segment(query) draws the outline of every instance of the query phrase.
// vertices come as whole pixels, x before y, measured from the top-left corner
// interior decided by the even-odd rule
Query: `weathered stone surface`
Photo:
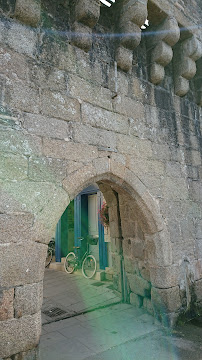
[[[164,181],[163,185],[163,189],[165,198],[170,199],[177,201],[184,200],[188,199],[188,190],[186,182],[183,178],[177,179],[179,178],[173,178],[167,177]]]
[[[38,88],[55,91],[60,92],[64,92],[66,89],[66,74],[64,70],[59,68],[54,67],[49,64],[45,65],[41,65],[40,67],[33,61],[34,62],[29,62],[29,67],[28,76],[30,83],[31,83],[33,87],[35,84],[36,88]]]
[[[152,84],[145,81],[143,81],[135,77],[132,80],[132,93],[135,97],[138,100],[144,103],[145,104],[147,104],[155,106],[154,93],[154,87]],[[150,121],[153,121],[153,117],[154,116],[150,117]],[[156,107],[152,109],[155,111],[157,111]]]
[[[143,303],[143,299],[142,297],[131,292],[130,295],[130,304],[135,305],[137,307],[141,307]]]
[[[49,139],[44,139],[43,146],[43,154],[48,157],[77,161],[79,157],[80,161],[87,162],[97,157],[98,156],[97,149],[95,146],[85,145],[68,141],[57,140]]]
[[[67,173],[67,169],[69,168],[69,162],[65,160],[60,159],[56,159],[48,157],[40,157],[36,158],[30,157],[29,162],[29,172],[28,176],[30,180],[37,181],[44,181],[56,183],[61,183],[64,179],[65,178]]]
[[[147,281],[139,276],[130,274],[127,274],[127,276],[129,283],[131,291],[136,294],[144,297],[147,296],[149,296],[151,291],[151,284]]]
[[[120,255],[116,254],[112,254],[112,263],[114,271],[117,275],[118,272],[120,275],[121,269],[121,259]]]
[[[120,238],[116,237],[115,238],[111,237],[111,248],[112,252],[118,253],[120,256],[120,252],[122,248],[121,240],[122,241]],[[111,234],[111,229],[110,231],[110,236]]]
[[[130,122],[132,122],[133,119],[142,119],[142,115],[144,112],[144,108],[143,104],[129,97],[125,96],[121,95],[123,96],[118,95],[115,99],[114,101],[114,105],[116,112],[117,112],[124,115],[129,117],[130,118]]]
[[[24,213],[20,214],[0,214],[0,226],[1,230],[0,235],[0,242],[1,244],[12,243],[17,243],[25,241],[25,242],[31,238],[31,232],[33,224],[34,219],[33,215],[32,215],[28,213]]]
[[[2,184],[2,195],[4,199],[8,199],[9,203],[9,207],[13,212],[15,208],[19,212],[30,212],[35,215],[35,220],[32,231],[32,240],[41,242],[47,244],[54,235],[57,222],[60,217],[69,203],[69,198],[67,193],[59,185],[48,182],[38,182],[24,181],[22,182],[11,182]],[[7,204],[3,207],[3,211],[8,211]]]
[[[41,10],[40,5],[40,1],[36,0],[18,0],[16,1],[15,10],[15,17],[24,23],[33,26],[37,26],[38,23],[40,19],[40,12]]]
[[[46,90],[45,89],[42,93],[41,98],[41,108],[42,114],[57,118],[66,120],[67,121],[80,121],[80,106],[78,100],[74,99],[70,99],[66,94],[67,93],[59,92],[54,92]]]
[[[86,2],[84,4],[82,0],[80,0],[76,3],[75,10],[75,16],[77,20],[93,29],[99,18],[100,12],[100,6],[99,1],[95,0],[93,4],[91,1],[91,0],[84,1]]]
[[[98,86],[97,84],[91,83],[77,76],[72,76],[72,75],[68,77],[67,86],[69,87],[67,88],[68,92],[69,95],[82,101],[88,102],[94,105],[100,106],[100,107],[108,110],[112,110],[112,98],[113,94],[109,89],[102,87]]]
[[[171,265],[173,266],[163,267],[150,267],[151,282],[154,287],[163,288],[169,288],[177,286],[179,284],[180,274],[180,267],[177,265]]]
[[[124,239],[123,239],[122,243],[123,249],[123,255],[126,256],[130,256],[131,252],[131,239],[126,239],[128,238]]]
[[[112,150],[116,150],[116,137],[114,133],[112,131],[104,130],[87,125],[77,124],[73,124],[74,136],[74,140],[79,143],[94,145],[101,147]]]
[[[159,289],[152,287],[151,292],[151,298],[152,304],[155,309],[160,309],[158,310],[162,313],[167,312],[167,311],[174,312],[180,309],[181,305],[180,295],[178,286],[167,289]]]
[[[196,66],[195,61],[202,57],[202,42],[194,35],[178,44],[178,46],[175,52],[175,59],[174,57],[175,65],[175,93],[180,96],[184,96],[188,92],[189,88],[189,82],[194,76],[196,72]]]
[[[132,170],[134,170],[138,177],[143,177],[143,174],[151,175],[155,175],[158,182],[158,177],[159,177],[165,174],[165,165],[163,161],[152,160],[148,160],[139,156],[137,157],[134,156],[134,158],[131,158],[130,161],[130,166]],[[143,182],[146,182],[147,180],[144,176]],[[135,149],[133,149],[134,153],[135,156]],[[137,148],[137,152],[139,152],[138,150]],[[163,178],[162,181],[163,183]]]
[[[120,261],[122,257],[132,292],[131,302],[144,300],[143,306],[151,312],[150,283],[155,286],[152,301],[157,300],[154,312],[166,311],[172,321],[182,310],[179,294],[184,289],[185,273],[181,265],[187,258],[189,275],[201,303],[202,255],[201,213],[202,180],[201,161],[201,111],[196,103],[200,104],[201,82],[201,71],[197,71],[196,82],[190,80],[196,70],[195,62],[201,53],[202,36],[198,30],[201,23],[201,10],[196,3],[179,8],[179,3],[174,0],[153,0],[148,2],[150,27],[143,32],[139,29],[147,17],[147,0],[122,1],[115,10],[119,12],[120,17],[115,38],[111,37],[113,15],[113,11],[106,17],[102,7],[100,22],[94,28],[99,16],[100,0],[91,0],[64,1],[56,7],[52,2],[44,1],[40,20],[40,1],[32,0],[2,1],[0,28],[0,64],[1,68],[0,85],[1,174],[0,179],[0,225],[1,229],[0,278],[7,291],[16,286],[15,304],[17,316],[38,312],[41,301],[41,293],[36,284],[42,281],[43,273],[42,261],[46,253],[45,245],[55,233],[55,226],[69,202],[88,185],[98,181],[109,207],[115,286],[121,292]],[[17,339],[15,352],[3,355],[17,360],[28,355],[22,342]],[[4,293],[4,304],[8,309],[3,316],[13,316],[12,294]],[[175,57],[172,65],[166,66],[172,57],[172,48],[179,36],[179,26],[188,29],[191,33],[182,32],[180,42],[174,47]],[[143,35],[157,29],[161,31],[151,37],[143,36],[140,46],[134,50]],[[190,81],[190,93],[182,99],[173,94],[174,85],[180,96],[188,90]],[[152,82],[157,83],[164,78],[160,86],[153,85],[148,80],[152,71]],[[13,17],[29,25],[40,27],[36,29],[21,24]],[[33,300],[32,293],[38,295],[38,302]],[[201,60],[197,60],[196,67],[200,68]],[[148,52],[151,44],[154,51]],[[178,45],[181,51],[178,56]],[[114,62],[114,55],[118,63]]]
[[[26,80],[27,76],[28,65],[24,56],[23,55],[2,46],[0,49],[0,58],[1,74],[4,74],[10,78],[10,77],[14,78],[17,77],[22,80]]]
[[[0,356],[7,357],[20,352],[24,351],[24,352],[29,350],[38,345],[41,329],[41,314],[40,312],[33,315],[24,316],[19,319],[14,319],[8,320],[4,322],[0,322]]]
[[[82,114],[82,118],[84,123],[89,125],[107,130],[125,134],[128,132],[128,128],[129,126],[127,117],[113,113],[103,109],[95,107],[91,105],[84,103],[81,108]]]
[[[202,304],[202,279],[195,282],[195,292],[197,300],[196,301],[201,304]]]
[[[14,309],[13,305],[14,295],[14,288],[7,290],[0,290],[0,321],[5,321],[14,317]]]
[[[152,149],[150,141],[142,141],[136,137],[124,135],[118,135],[117,138],[118,143],[117,148],[120,153],[135,155],[139,157],[145,157],[147,153],[147,156],[151,156],[152,154]],[[134,158],[129,159],[132,161],[133,159]]]
[[[46,258],[47,246],[43,244],[35,243],[27,241],[26,246],[24,243],[14,244],[4,244],[0,245],[0,260],[1,264],[0,273],[0,286],[8,287],[26,284],[41,281],[44,275],[45,259]]]
[[[76,195],[80,192],[82,191],[82,189],[90,185],[94,179],[94,178],[97,174],[97,172],[94,166],[90,163],[78,169],[78,171],[71,173],[63,182],[63,187],[65,190],[69,195],[71,200],[73,200]]]
[[[139,238],[132,240],[131,243],[131,253],[132,257],[134,257],[140,259],[144,259],[145,255],[145,245],[144,240],[138,239]]]
[[[38,360],[39,356],[39,348],[38,346],[36,347],[31,350],[29,350],[25,352],[24,351],[17,354],[16,354],[12,360]],[[10,360],[9,358],[8,360]]]
[[[154,315],[154,310],[152,304],[151,299],[145,298],[143,300],[143,306],[148,312],[149,313],[152,315]]]
[[[156,35],[153,36],[149,44],[149,46],[153,45],[155,47],[152,49],[151,58],[152,64],[150,70],[151,83],[158,84],[163,80],[165,74],[164,67],[169,64],[172,59],[173,55],[172,47],[177,43],[180,37],[180,29],[177,22],[175,18],[167,18],[159,25]]]
[[[42,305],[43,299],[43,283],[41,280],[41,282],[33,284],[26,285],[18,287],[15,288],[15,297],[14,302],[15,318],[19,318],[26,315],[31,315],[36,313],[40,311]]]
[[[92,30],[86,25],[75,21],[72,27],[73,32],[71,37],[72,41],[71,40],[72,44],[78,47],[87,52],[91,48],[92,44]]]
[[[168,231],[165,230],[163,231],[154,235],[149,235],[145,234],[146,247],[146,251],[149,253],[148,261],[151,266],[157,264],[160,266],[168,266],[172,265],[173,261],[172,255],[172,249],[170,235]]]
[[[36,50],[37,44],[37,33],[30,28],[20,24],[16,22],[8,22],[7,24],[3,20],[2,29],[2,30],[4,34],[4,42],[12,49],[13,49],[18,52],[26,55],[32,58],[34,55]]]
[[[16,181],[25,179],[27,178],[28,170],[28,160],[25,156],[15,155],[14,155],[10,153],[5,153],[1,155],[0,162],[0,178],[6,180],[12,180]]]
[[[19,109],[23,111],[37,113],[39,113],[39,93],[38,89],[33,88],[27,84],[23,83],[21,80],[15,81],[17,80],[13,80],[8,86],[7,89],[10,104],[11,108],[15,109]]]
[[[61,120],[55,118],[45,117],[47,116],[35,115],[26,113],[24,116],[23,126],[29,133],[56,139],[66,139],[71,140],[73,136],[72,131],[72,127],[71,123]]]
[[[194,268],[195,272],[194,277],[195,280],[199,280],[202,279],[202,258],[201,258],[197,260],[196,259],[194,266],[195,270]]]
[[[6,131],[1,131],[0,138],[0,150],[4,152],[7,152],[17,154],[30,155],[35,154],[40,155],[42,150],[42,143],[41,138],[38,137],[33,135],[26,135],[21,132],[17,132],[13,130],[10,129]]]
[[[127,72],[128,71],[132,68],[133,53],[132,50],[126,48],[122,46],[119,46],[116,52],[116,59],[118,67]]]

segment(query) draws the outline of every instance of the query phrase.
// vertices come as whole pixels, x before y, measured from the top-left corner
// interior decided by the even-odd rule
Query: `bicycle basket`
[[[91,245],[97,245],[98,243],[99,238],[97,235],[96,237],[88,236],[87,239],[88,244]]]

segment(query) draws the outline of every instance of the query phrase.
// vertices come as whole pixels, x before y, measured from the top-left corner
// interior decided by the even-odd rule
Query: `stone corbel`
[[[23,23],[29,25],[33,27],[36,27],[38,24],[40,20],[41,10],[41,0],[16,0],[15,8],[14,13],[14,17]]]
[[[202,57],[201,59],[197,61],[197,71],[195,79],[195,87],[196,97],[196,101],[199,106],[202,106]]]
[[[120,18],[119,28],[118,30],[120,34],[120,38],[119,43],[116,50],[116,56],[115,56],[117,63],[118,67],[125,71],[129,71],[132,67],[133,54],[133,50],[140,44],[141,38],[141,31],[140,27],[144,24],[147,18],[147,0],[130,0],[125,3],[121,11]]]
[[[177,22],[175,18],[169,18],[171,17],[165,19],[163,23],[155,29],[155,34],[148,38],[149,46],[151,46],[151,54],[150,77],[150,81],[154,84],[158,84],[164,79],[165,73],[164,67],[170,63],[173,57],[173,52],[172,47],[179,41],[180,35],[180,30]]]
[[[74,18],[75,20],[72,26],[72,43],[82,49],[86,51],[87,51],[91,48],[92,44],[92,30],[94,26],[95,26],[99,19],[100,13],[100,1],[98,0],[77,0],[74,11]]]
[[[186,95],[189,90],[189,81],[195,76],[196,72],[196,61],[202,57],[202,43],[197,39],[195,35],[191,35],[193,36],[189,38],[180,43],[179,44],[175,52],[174,59],[174,75],[175,91],[175,95],[182,96]]]

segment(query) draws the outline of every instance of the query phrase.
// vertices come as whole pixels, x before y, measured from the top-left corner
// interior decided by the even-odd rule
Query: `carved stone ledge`
[[[75,20],[72,27],[72,43],[85,51],[87,51],[91,48],[92,44],[92,28],[95,26],[99,19],[100,13],[100,1],[98,0],[93,0],[95,1],[89,0],[77,0],[74,11],[75,11]]]
[[[119,27],[119,31],[122,35],[120,38],[117,48],[115,57],[117,62],[118,67],[125,71],[129,71],[132,67],[133,54],[133,50],[140,44],[141,38],[141,31],[140,27],[144,24],[147,18],[147,0],[132,0],[125,2],[121,11]]]
[[[150,81],[154,84],[158,84],[164,79],[165,73],[164,67],[170,63],[173,57],[173,52],[172,47],[179,41],[180,35],[180,30],[177,22],[175,18],[166,18],[162,24],[158,27],[155,30],[156,35],[152,35],[151,40],[149,36],[149,44],[151,47],[150,52],[151,50],[151,56],[150,77]]]
[[[41,0],[16,0],[15,10],[14,13],[14,17],[20,21],[21,22],[28,25],[35,27],[37,26],[40,20],[41,10]]]
[[[197,39],[194,34],[192,37],[185,40],[179,44],[175,52],[174,59],[174,76],[175,90],[175,94],[179,96],[184,96],[189,90],[189,81],[195,76],[196,72],[196,61],[202,57],[202,43]]]

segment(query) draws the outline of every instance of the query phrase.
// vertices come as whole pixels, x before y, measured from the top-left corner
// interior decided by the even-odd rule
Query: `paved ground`
[[[111,288],[113,283],[109,282],[102,282],[91,279],[86,279],[77,271],[71,275],[64,272],[47,269],[45,270],[44,287],[44,297],[42,309],[42,323],[48,323],[56,320],[57,319],[71,316],[105,306],[122,301],[120,298]]]
[[[53,317],[50,324],[47,316],[43,319],[44,323],[42,333],[40,345],[40,360],[53,360],[53,359],[64,360],[132,360],[202,360],[202,328],[199,321],[194,324],[186,325],[170,333],[165,329],[149,315],[140,309],[136,309],[132,306],[127,304],[118,304],[75,316],[55,322]],[[68,316],[73,311],[83,308],[88,309],[92,304],[88,306],[88,302],[87,293],[91,299],[93,295],[97,298],[97,305],[104,304],[104,298],[109,305],[109,295],[114,302],[117,298],[108,287],[108,284],[98,287],[94,286],[92,282],[87,281],[80,276],[76,275],[70,278],[65,274],[48,270],[45,276],[45,302],[48,301],[63,308],[72,308]]]

